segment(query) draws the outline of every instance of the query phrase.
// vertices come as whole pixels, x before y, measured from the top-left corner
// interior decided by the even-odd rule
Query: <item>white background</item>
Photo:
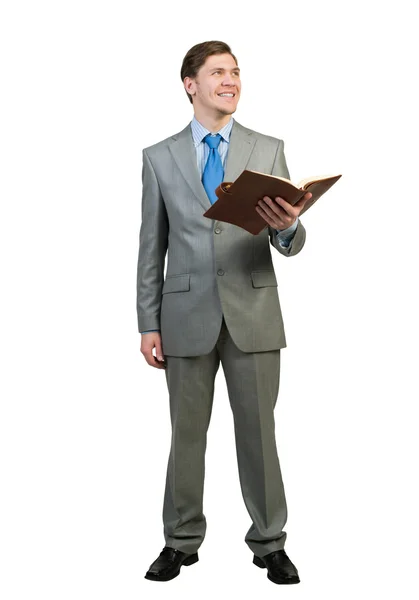
[[[120,1],[24,2],[3,2],[0,15],[1,88],[1,421],[1,593],[3,599],[61,599],[207,598],[223,595],[336,599],[390,597],[417,598],[418,520],[417,464],[418,337],[417,164],[417,35],[412,2],[230,2],[148,2]],[[256,568],[243,538],[250,524],[239,487],[231,416],[222,369],[217,374],[213,415],[209,430],[204,509],[209,525],[198,563],[167,584],[146,581],[143,576],[164,545],[161,516],[170,434],[168,399],[164,372],[148,367],[141,354],[135,307],[137,254],[141,209],[141,149],[181,130],[193,116],[180,79],[181,60],[192,45],[212,38],[229,43],[242,71],[242,97],[235,118],[246,127],[283,139],[290,175],[295,182],[310,175],[340,172],[343,179],[302,219],[308,233],[304,250],[289,261],[273,251],[289,347],[282,353],[281,387],[276,413],[277,441],[289,508],[286,550],[300,572],[301,584],[282,589],[267,580],[266,572]]]

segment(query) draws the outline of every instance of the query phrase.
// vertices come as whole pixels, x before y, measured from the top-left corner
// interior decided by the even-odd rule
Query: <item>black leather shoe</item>
[[[193,554],[187,554],[181,551],[165,546],[157,559],[153,562],[145,576],[146,579],[157,581],[168,581],[179,575],[181,566],[188,566],[194,564],[199,560],[197,553]]]
[[[278,550],[261,557],[254,556],[253,563],[261,568],[267,568],[268,571],[267,576],[272,582],[279,584],[292,584],[299,583],[300,581],[297,570],[285,552],[285,550]]]

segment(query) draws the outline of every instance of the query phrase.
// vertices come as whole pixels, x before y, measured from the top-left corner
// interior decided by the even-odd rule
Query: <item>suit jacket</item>
[[[216,344],[223,316],[235,344],[244,352],[267,351],[286,347],[286,340],[270,246],[286,257],[297,254],[303,247],[305,240],[305,230],[300,221],[290,246],[286,249],[280,246],[274,229],[268,227],[255,236],[236,226],[206,218],[202,215],[211,205],[200,178],[190,124],[181,132],[143,150],[143,174],[142,217],[137,275],[137,307],[139,331],[161,329],[163,354],[175,356],[195,356],[208,354]],[[234,181],[245,168],[289,178],[282,140],[247,129],[234,120],[225,169],[224,181]],[[166,252],[167,256],[166,274],[164,275]]]

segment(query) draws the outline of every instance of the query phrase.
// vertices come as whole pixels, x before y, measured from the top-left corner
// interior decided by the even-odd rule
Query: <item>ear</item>
[[[195,95],[196,91],[196,84],[195,80],[189,77],[185,77],[184,80],[184,87],[187,92],[192,96]]]

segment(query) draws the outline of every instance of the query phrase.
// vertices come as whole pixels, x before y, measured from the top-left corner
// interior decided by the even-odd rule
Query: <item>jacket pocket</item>
[[[190,274],[181,274],[177,275],[168,276],[164,282],[162,290],[162,294],[170,293],[175,292],[184,292],[190,290]]]
[[[276,278],[275,270],[265,270],[263,271],[255,271],[251,272],[252,283],[253,287],[257,288],[264,287],[270,287],[268,286],[276,287],[278,286]]]

